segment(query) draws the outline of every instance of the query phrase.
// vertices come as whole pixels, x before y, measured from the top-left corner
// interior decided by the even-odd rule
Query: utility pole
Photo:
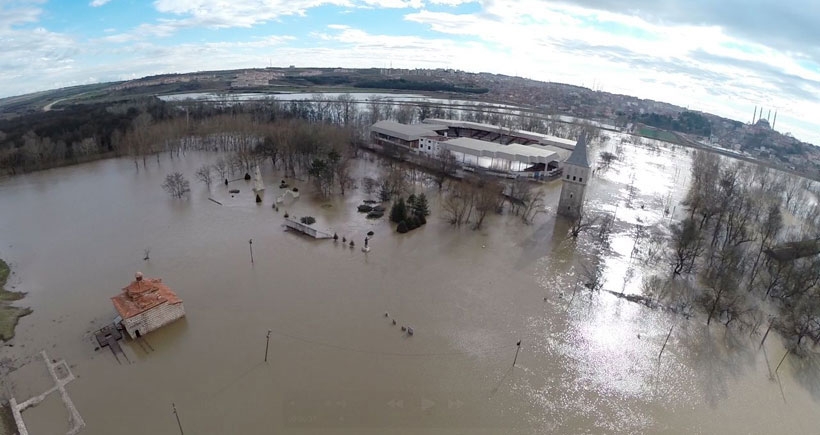
[[[668,341],[675,325],[674,323],[670,328],[662,347],[659,353],[658,360],[660,361],[661,358]]]
[[[250,255],[251,262],[252,264],[254,263],[252,247],[252,239],[249,239],[249,243]]]
[[[780,367],[790,352],[791,351],[787,349],[782,358],[776,368],[775,373],[776,375]]]
[[[266,345],[265,356],[264,360],[266,363],[268,358],[269,340],[270,336],[272,331],[270,329],[267,331],[266,340]]]
[[[176,420],[178,424],[179,430],[181,435],[184,435],[183,429],[174,403],[172,403],[172,406],[173,412],[176,418]]]

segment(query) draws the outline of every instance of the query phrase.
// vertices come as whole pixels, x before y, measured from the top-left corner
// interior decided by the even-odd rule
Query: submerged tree
[[[476,230],[480,229],[487,214],[492,211],[499,211],[503,203],[502,188],[499,182],[495,179],[481,178],[474,182],[471,187],[474,191],[476,218],[472,228]]]
[[[455,156],[452,152],[442,147],[436,152],[435,157],[433,171],[433,178],[439,189],[441,189],[445,180],[454,174],[458,166]]]
[[[474,193],[464,181],[452,182],[442,200],[441,207],[442,214],[447,221],[454,225],[459,226],[468,221],[473,210],[475,201]]]
[[[173,197],[177,198],[181,198],[190,192],[190,182],[179,172],[175,172],[167,175],[163,184],[162,183],[162,188]]]
[[[570,236],[573,238],[577,238],[581,233],[593,228],[597,221],[599,217],[597,216],[592,216],[588,213],[582,210],[581,214],[573,219],[570,228]]]
[[[678,275],[685,271],[691,272],[697,259],[703,253],[702,240],[699,228],[692,218],[687,218],[683,221],[673,225],[671,242],[674,250],[672,256],[673,275]]]
[[[328,196],[332,180],[332,172],[325,160],[319,159],[318,158],[313,160],[308,170],[308,173],[313,180],[317,190],[321,196],[325,197]]]
[[[210,189],[212,182],[212,167],[209,165],[204,165],[198,169],[195,174],[196,178],[201,182],[205,184],[208,189]]]
[[[228,172],[228,165],[224,159],[221,157],[214,163],[213,167],[214,171],[219,175],[220,182],[225,179]]]

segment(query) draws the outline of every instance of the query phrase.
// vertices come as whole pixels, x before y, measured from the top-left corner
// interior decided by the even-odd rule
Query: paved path
[[[41,354],[50,374],[54,381],[55,385],[44,393],[33,397],[18,404],[15,398],[10,398],[10,405],[19,435],[29,435],[24,421],[22,417],[22,412],[29,407],[35,406],[43,401],[50,394],[58,390],[62,399],[69,414],[70,429],[66,435],[76,435],[85,425],[84,421],[77,410],[65,389],[65,385],[74,380],[74,376],[65,360],[62,360],[52,363],[44,349]]]

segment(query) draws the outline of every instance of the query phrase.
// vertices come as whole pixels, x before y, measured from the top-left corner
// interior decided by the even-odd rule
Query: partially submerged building
[[[440,119],[426,120],[421,124],[403,124],[392,121],[379,121],[371,127],[371,144],[386,150],[402,150],[415,154],[436,157],[444,149],[455,156],[456,161],[466,168],[477,168],[538,178],[560,174],[562,168],[560,163],[568,158],[574,145],[572,141],[536,133],[505,129],[492,125]]]
[[[435,138],[433,137],[445,136],[446,126],[438,126],[430,124],[403,124],[392,121],[379,121],[371,126],[370,130],[371,142],[382,147],[394,147],[405,148],[411,151],[420,152],[425,152],[420,147],[420,140],[425,137]]]
[[[573,151],[569,158],[564,162],[563,167],[562,188],[557,213],[575,220],[582,216],[586,188],[590,178],[591,172],[591,166],[589,163],[587,153],[587,140],[585,135],[582,135],[577,142]]]
[[[138,271],[133,282],[123,289],[122,293],[111,298],[113,304],[122,319],[122,324],[129,336],[133,338],[137,338],[159,328],[175,321],[185,316],[185,310],[181,299],[166,285],[159,278],[151,279],[144,278]]]

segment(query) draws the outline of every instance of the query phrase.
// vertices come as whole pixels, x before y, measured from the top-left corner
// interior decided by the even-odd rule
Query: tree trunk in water
[[[709,325],[719,302],[722,292],[722,290],[717,293],[716,298],[710,310],[709,315],[707,321],[707,325]]]
[[[768,335],[773,325],[773,321],[770,321],[767,330],[764,335],[759,346],[759,350],[763,346]]]
[[[750,274],[749,287],[748,291],[751,292],[753,289],[753,284],[756,278],[759,262],[763,249],[763,244],[766,242],[761,242],[761,246],[757,255]]]

